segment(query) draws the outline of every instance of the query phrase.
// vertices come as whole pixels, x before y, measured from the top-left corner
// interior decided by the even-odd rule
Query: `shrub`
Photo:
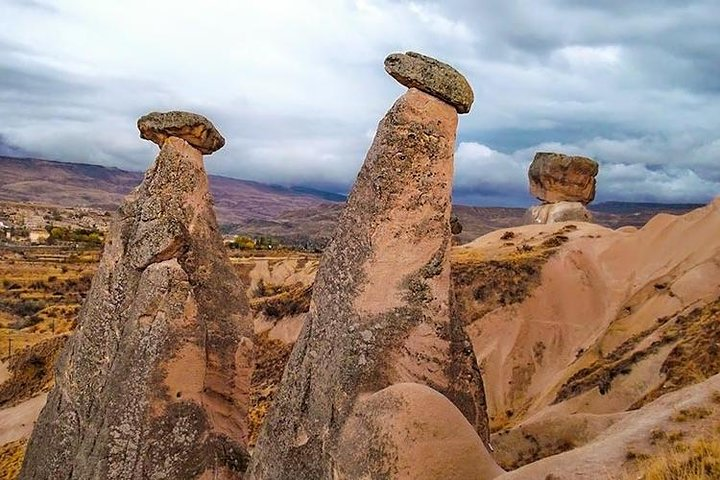
[[[15,315],[23,317],[29,317],[34,315],[46,307],[45,302],[38,300],[22,300],[18,302],[10,305],[10,309]]]
[[[48,286],[42,281],[37,280],[39,281],[35,281],[30,284],[29,288],[36,290],[44,290]]]
[[[709,416],[712,412],[709,408],[698,406],[679,410],[672,418],[673,421],[680,422],[684,422],[690,420],[697,419],[701,419]]]
[[[237,249],[255,249],[255,242],[252,238],[245,236],[238,235],[229,245],[230,248]]]

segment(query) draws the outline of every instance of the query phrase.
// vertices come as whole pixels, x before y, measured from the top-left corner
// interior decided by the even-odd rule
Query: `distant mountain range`
[[[312,245],[321,245],[329,239],[345,198],[341,195],[305,187],[287,187],[225,177],[210,175],[210,184],[215,202],[218,219],[226,233],[240,233],[254,235],[270,235],[292,243]],[[141,182],[143,173],[87,164],[59,162],[37,159],[0,156],[0,201],[24,202],[67,207],[89,207],[112,210],[118,206],[125,195]],[[590,205],[596,222],[614,228],[625,225],[642,226],[657,213],[681,214],[701,206],[697,204],[673,204],[606,202]],[[465,243],[492,230],[520,225],[526,209],[503,207],[479,207],[456,205],[454,211],[465,228],[458,238]]]
[[[116,208],[130,191],[142,181],[143,173],[126,171],[121,169],[87,164],[59,162],[29,158],[0,157],[0,201],[30,202],[67,207],[90,207],[108,210]],[[321,204],[345,201],[345,196],[304,187],[286,187],[211,175],[210,182],[219,221],[225,224],[246,222],[252,220],[271,220],[288,211],[315,207]]]

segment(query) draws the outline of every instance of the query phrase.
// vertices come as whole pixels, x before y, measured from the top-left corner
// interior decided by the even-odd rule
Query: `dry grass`
[[[18,477],[24,457],[26,446],[26,439],[16,441],[0,446],[0,480],[14,480]]]
[[[720,298],[715,301],[678,317],[667,323],[667,327],[663,333],[663,339],[678,342],[668,356],[661,367],[661,371],[665,376],[664,381],[630,408],[637,408],[656,399],[660,396],[703,381],[720,372],[720,349],[718,345],[720,341]]]
[[[305,313],[309,311],[312,292],[312,285],[306,286],[299,282],[293,285],[271,285],[264,282],[260,281],[256,292],[254,292],[255,298],[251,300],[251,307],[257,312],[262,312],[268,319],[279,320],[285,317]]]
[[[680,410],[672,416],[672,420],[676,422],[686,422],[692,420],[696,420],[706,418],[712,414],[712,409],[705,407],[701,406],[697,406]]]
[[[269,340],[266,334],[256,336],[255,340],[256,366],[251,379],[251,404],[248,414],[250,426],[250,446],[254,445],[276,391],[280,383],[285,366],[292,350],[292,345],[286,345],[276,340]]]
[[[7,359],[10,354],[14,354],[34,344],[73,330],[79,309],[94,273],[99,252],[94,250],[85,252],[39,249],[19,253],[8,251],[0,251],[0,330],[0,358]]]
[[[451,272],[456,301],[456,313],[465,324],[475,321],[496,308],[519,303],[526,299],[539,284],[542,267],[555,250],[536,248],[525,244],[501,259],[486,259],[469,249],[456,252],[452,260]]]
[[[629,374],[637,363],[656,352],[664,346],[675,344],[662,365],[661,370],[665,377],[662,383],[632,405],[629,409],[637,409],[663,395],[703,381],[720,372],[720,320],[720,298],[706,305],[695,309],[688,313],[670,317],[659,318],[655,325],[631,337],[607,355],[600,358],[591,365],[576,372],[563,385],[556,396],[554,403],[558,403],[581,394],[597,387],[602,395],[611,389],[613,380],[618,376]],[[641,350],[635,349],[641,342],[658,331],[657,339]]]
[[[8,368],[11,374],[10,378],[0,384],[0,408],[11,407],[40,393],[49,391],[54,383],[54,366],[67,338],[67,335],[59,335],[50,339],[42,341],[24,349],[10,358]]]
[[[690,443],[677,443],[646,459],[640,460],[638,466],[638,471],[626,479],[659,480],[703,480],[720,478],[720,437],[698,438]]]

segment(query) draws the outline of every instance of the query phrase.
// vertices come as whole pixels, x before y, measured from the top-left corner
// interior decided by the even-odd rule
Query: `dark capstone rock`
[[[393,53],[386,58],[384,63],[386,72],[407,88],[416,88],[436,97],[453,106],[460,113],[468,113],[474,100],[474,94],[466,78],[455,69],[449,65],[429,57],[413,52]]]
[[[207,118],[198,114],[180,111],[171,111],[169,112],[152,112],[141,117],[137,123],[141,138],[152,141],[162,148],[166,139],[170,137],[177,137],[182,139],[204,154],[211,154],[224,146],[225,142],[224,138]]]
[[[460,220],[457,216],[453,215],[450,220],[451,229],[451,233],[454,235],[459,235],[463,230],[463,226]]]

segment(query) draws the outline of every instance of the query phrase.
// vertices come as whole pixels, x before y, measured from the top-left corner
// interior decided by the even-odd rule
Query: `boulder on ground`
[[[393,480],[489,480],[497,477],[504,472],[495,462],[474,429],[462,414],[446,397],[426,386],[413,383],[399,383],[386,388],[358,401],[341,434],[333,479],[342,480],[369,478],[387,478]]]
[[[567,221],[573,221],[592,222],[592,215],[586,207],[581,202],[572,202],[563,201],[556,203],[552,203],[534,206],[530,207],[525,214],[524,224],[549,224]]]
[[[563,154],[546,152],[537,152],[528,170],[530,193],[541,201],[548,203],[563,202],[580,202],[584,204],[590,203],[595,197],[596,182],[595,178],[598,173],[598,164],[592,159],[580,156],[568,156]]]
[[[464,76],[451,66],[429,57],[413,52],[395,53],[388,56],[385,60],[385,70],[400,83],[409,88],[416,88],[438,98],[451,105],[460,113],[468,113],[474,100],[474,94],[470,85]]]
[[[152,112],[141,117],[137,123],[141,138],[152,141],[162,148],[166,139],[172,137],[181,138],[203,154],[211,154],[224,146],[225,139],[207,118],[198,114],[180,111],[171,111],[169,112]]]

